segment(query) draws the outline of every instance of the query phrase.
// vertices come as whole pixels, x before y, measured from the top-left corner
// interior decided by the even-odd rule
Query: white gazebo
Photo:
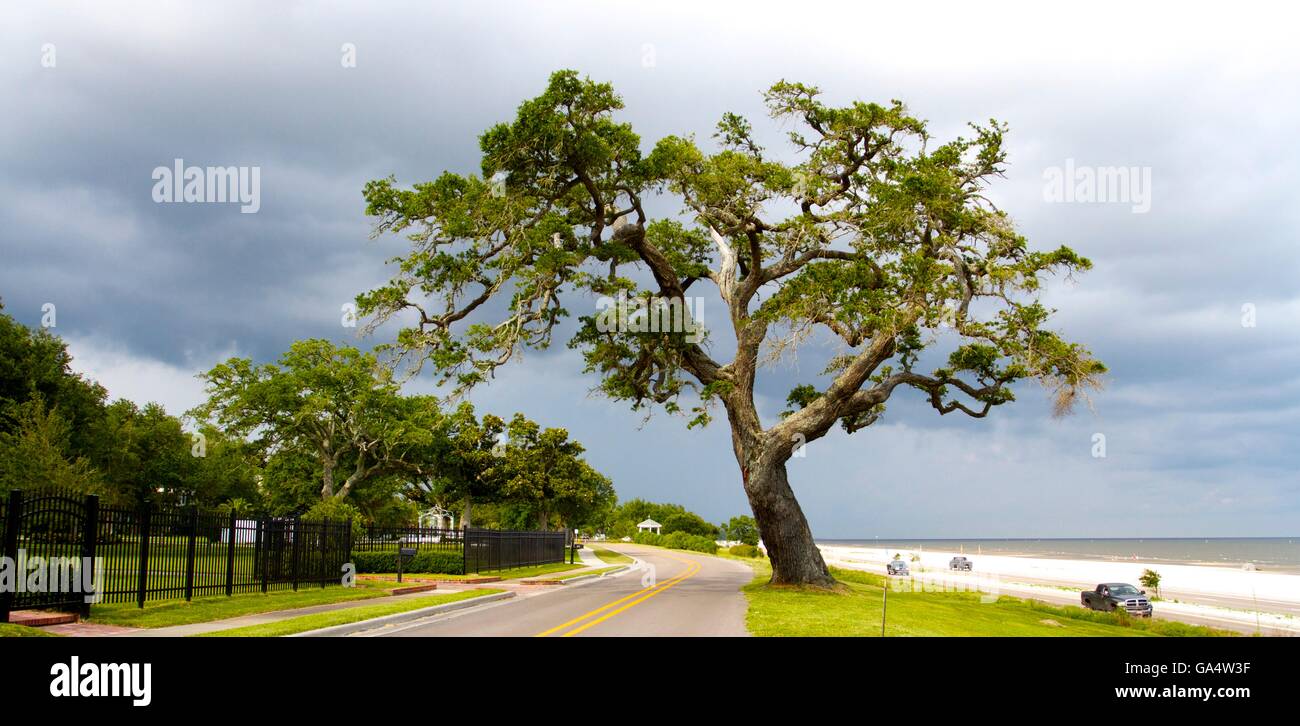
[[[662,525],[654,520],[648,518],[637,525],[638,532],[644,532],[648,531],[657,534],[661,534]]]
[[[422,528],[455,529],[455,515],[451,512],[439,506],[435,505],[421,513],[419,517],[419,526]]]

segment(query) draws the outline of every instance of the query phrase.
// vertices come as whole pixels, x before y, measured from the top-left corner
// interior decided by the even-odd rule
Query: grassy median
[[[371,583],[359,580],[356,587],[305,588],[298,591],[280,591],[239,594],[228,597],[222,595],[195,599],[189,602],[182,600],[146,601],[144,609],[133,603],[93,604],[89,622],[132,627],[156,628],[212,621],[253,614],[386,596],[394,585],[387,583]]]
[[[458,592],[400,599],[400,601],[366,606],[360,606],[297,617],[279,621],[200,634],[196,637],[278,637],[377,618],[385,616],[499,593],[504,591],[493,589],[475,589]]]
[[[0,638],[7,637],[58,637],[57,634],[44,631],[38,628],[31,627],[17,624],[5,623],[0,623]]]
[[[616,565],[620,565],[631,564],[634,560],[629,556],[612,550],[599,548],[593,548],[592,551],[595,556],[607,564]]]

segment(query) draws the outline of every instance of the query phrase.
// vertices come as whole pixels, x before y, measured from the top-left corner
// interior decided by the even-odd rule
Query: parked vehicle
[[[887,563],[887,575],[893,575],[906,576],[911,575],[907,564],[901,560],[894,560],[894,561]]]
[[[951,559],[949,565],[951,570],[971,571],[973,568],[973,564],[969,559],[964,556],[956,556]]]
[[[1146,592],[1126,583],[1100,583],[1094,590],[1081,592],[1081,605],[1092,610],[1109,611],[1123,610],[1131,615],[1142,617],[1151,617],[1153,610],[1152,604],[1146,596]]]

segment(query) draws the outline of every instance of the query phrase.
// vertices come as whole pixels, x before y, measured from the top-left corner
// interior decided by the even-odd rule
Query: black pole
[[[293,538],[292,559],[291,567],[292,571],[292,589],[297,592],[299,584],[299,564],[301,543],[301,532],[302,534],[301,520],[299,516],[295,516],[293,523],[293,529],[292,534]]]
[[[226,583],[225,594],[230,597],[233,593],[234,569],[234,564],[237,520],[235,508],[232,506],[230,512],[228,534],[227,560],[226,567]]]
[[[19,489],[12,489],[9,494],[6,516],[6,523],[3,550],[3,554],[12,562],[16,563],[18,555],[19,527],[21,519],[23,500],[23,491]],[[14,588],[6,588],[0,594],[0,622],[8,622],[9,616],[12,609],[15,595]]]
[[[261,568],[256,572],[260,573],[261,589],[263,593],[267,593],[267,581],[266,554],[264,550],[268,532],[264,531],[269,527],[269,519],[265,517],[260,517],[256,520],[257,526],[255,544],[255,566]]]
[[[322,522],[321,531],[321,545],[322,569],[324,569],[327,558],[327,534],[329,530],[329,519],[325,518]],[[320,583],[321,589],[325,588],[326,584],[325,578],[322,577]]]
[[[83,583],[95,583],[95,561],[97,546],[97,540],[99,501],[98,496],[88,494],[85,498],[81,554],[83,567],[89,567],[90,575],[88,581],[83,574]],[[81,617],[90,617],[90,604],[85,597],[92,593],[83,593],[83,601],[81,605]]]
[[[186,557],[185,596],[186,601],[192,601],[196,562],[196,542],[198,526],[198,509],[196,505],[190,512],[188,537]]]
[[[137,599],[138,607],[143,608],[146,599],[149,573],[148,565],[149,555],[149,542],[151,534],[152,502],[145,500],[140,509],[140,525],[139,529],[140,539],[137,590]]]

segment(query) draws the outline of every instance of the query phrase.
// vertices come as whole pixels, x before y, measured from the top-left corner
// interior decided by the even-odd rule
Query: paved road
[[[624,545],[609,546],[641,560],[649,566],[579,584],[552,587],[535,595],[526,595],[443,616],[363,632],[356,635],[376,637],[461,636],[746,636],[744,621],[747,606],[741,587],[753,579],[751,568],[739,563],[680,551]],[[653,569],[654,583],[648,580],[649,567]]]

